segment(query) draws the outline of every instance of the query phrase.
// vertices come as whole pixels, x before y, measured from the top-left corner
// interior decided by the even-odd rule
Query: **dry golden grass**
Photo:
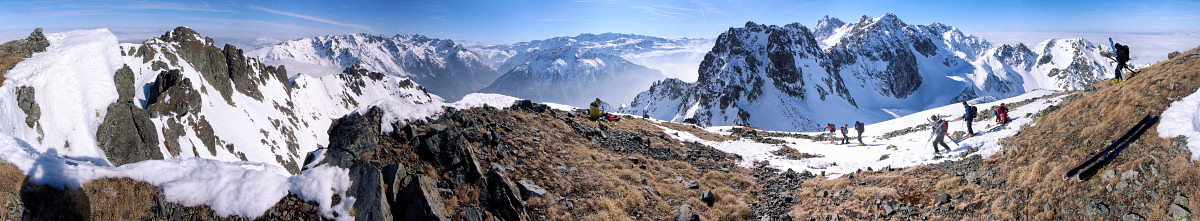
[[[22,220],[22,215],[19,210],[23,210],[23,203],[19,200],[20,192],[25,176],[23,172],[15,166],[6,162],[0,161],[0,206],[8,210],[0,209],[0,219],[7,220]],[[9,210],[14,210],[14,211],[9,212]]]
[[[96,220],[141,220],[150,219],[150,213],[157,203],[154,199],[158,194],[157,187],[148,183],[136,181],[126,178],[117,179],[109,178],[105,179],[97,180],[86,183],[81,187],[81,191],[86,194],[90,203],[91,219]]]

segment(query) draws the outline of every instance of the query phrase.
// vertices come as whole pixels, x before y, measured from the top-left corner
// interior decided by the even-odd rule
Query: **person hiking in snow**
[[[856,121],[855,128],[858,133],[858,141],[860,142],[860,146],[865,146],[865,144],[862,140],[862,134],[864,131],[865,127],[863,123],[859,121]]]
[[[930,122],[932,126],[932,136],[934,136],[933,142],[934,154],[938,153],[938,144],[942,145],[946,149],[946,153],[951,151],[948,145],[943,141],[947,133],[948,129],[948,122],[944,121],[935,115],[930,118]]]
[[[1008,116],[1008,108],[1004,106],[1003,102],[996,108],[995,113],[996,118],[997,116],[997,123],[1000,124],[1005,124],[1009,123],[1010,120]]]
[[[966,114],[965,112],[964,118],[966,122],[967,133],[967,137],[973,137],[974,133],[972,127],[973,118],[975,117],[977,111],[975,107],[970,105],[965,101],[961,103],[963,104],[965,109]]]
[[[1115,59],[1117,61],[1117,65],[1114,71],[1115,75],[1113,80],[1116,84],[1126,80],[1122,75],[1122,69],[1127,68],[1127,63],[1130,59],[1129,54],[1129,49],[1127,45],[1123,45],[1119,43],[1117,43],[1113,46]],[[1111,44],[1111,37],[1110,42]]]
[[[589,108],[588,111],[589,120],[598,121],[603,119],[601,117],[605,115],[603,110],[600,106],[602,105],[602,101],[598,98],[596,98],[594,102],[591,103]]]
[[[833,125],[835,124],[830,123],[824,128],[827,129],[829,131],[828,135],[829,139],[831,142],[831,144],[836,142],[836,131],[836,126]]]
[[[842,145],[843,144],[848,144],[848,135],[847,137],[848,129],[848,125],[845,124],[840,128],[843,139]]]

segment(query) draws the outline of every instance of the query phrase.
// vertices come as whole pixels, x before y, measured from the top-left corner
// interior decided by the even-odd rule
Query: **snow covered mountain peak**
[[[213,45],[214,41],[210,38],[201,36],[200,34],[193,30],[187,27],[183,26],[178,27],[169,31],[158,37],[157,40],[168,42],[174,42],[178,43],[189,42],[198,42],[204,45]]]
[[[464,46],[447,39],[439,39],[413,34],[388,37],[361,33],[348,35],[333,35],[296,39],[248,52],[250,56],[258,58],[267,64],[286,65],[294,70],[316,76],[321,76],[338,73],[357,64],[366,70],[407,78],[427,87],[431,92],[453,100],[484,87],[496,77],[495,70],[484,62],[478,55]]]
[[[834,34],[835,30],[845,25],[846,23],[839,19],[830,17],[827,15],[820,20],[818,22],[813,31],[816,35],[816,39],[820,40],[829,38],[830,36]]]

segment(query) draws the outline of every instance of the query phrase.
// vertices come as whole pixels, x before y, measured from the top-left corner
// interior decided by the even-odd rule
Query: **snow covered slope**
[[[8,79],[0,89],[0,123],[0,133],[8,134],[24,146],[42,152],[54,149],[64,157],[87,160],[100,165],[107,165],[103,151],[98,147],[95,132],[105,117],[108,105],[116,101],[118,95],[113,79],[115,71],[122,67],[123,61],[117,39],[106,29],[97,29],[46,34],[50,45],[45,52],[38,53],[18,64],[5,75]],[[26,123],[27,114],[19,106],[19,91],[21,87],[32,88],[33,100],[41,109],[39,119],[31,126]]]
[[[741,166],[752,167],[754,162],[759,161],[767,162],[771,167],[783,170],[806,171],[829,174],[831,179],[859,170],[873,169],[905,167],[962,159],[976,154],[986,158],[1005,150],[999,140],[1013,136],[1025,125],[1034,122],[1027,114],[1034,114],[1059,103],[1065,96],[1046,90],[1035,91],[1006,99],[984,103],[972,104],[981,110],[988,110],[1002,103],[1012,106],[1016,102],[1028,101],[1027,104],[1010,109],[1010,114],[1016,118],[1006,126],[997,127],[989,131],[984,129],[995,125],[993,120],[979,118],[972,125],[978,135],[955,144],[948,137],[945,142],[952,148],[950,153],[935,154],[930,144],[930,130],[926,127],[892,137],[884,136],[888,133],[903,130],[923,124],[927,124],[930,116],[936,115],[953,119],[962,115],[963,107],[959,104],[948,105],[915,113],[887,121],[866,125],[863,139],[867,146],[859,146],[853,137],[850,145],[834,144],[789,136],[797,134],[816,137],[825,135],[821,132],[801,133],[774,132],[781,135],[765,135],[768,137],[785,141],[782,145],[764,144],[747,139],[719,142],[702,140],[687,132],[666,130],[672,135],[681,140],[699,142],[721,150],[743,156]],[[784,147],[792,148],[801,153],[820,155],[816,157],[801,159],[791,159],[771,153]],[[949,132],[965,131],[965,121],[958,119],[949,121]],[[709,131],[728,135],[733,127],[728,126],[708,127]],[[851,137],[858,135],[851,129]]]
[[[284,65],[316,77],[339,73],[356,64],[369,71],[409,78],[426,87],[435,94],[455,100],[466,94],[473,92],[487,85],[498,75],[473,52],[451,40],[435,39],[419,35],[398,35],[391,37],[361,34],[352,35],[322,36],[292,40],[248,52],[248,56],[255,57],[269,65]]]
[[[54,149],[67,158],[85,160],[98,165],[121,164],[145,159],[124,160],[131,156],[106,154],[98,145],[98,131],[118,98],[128,98],[135,112],[140,112],[151,125],[137,125],[137,130],[146,131],[141,140],[151,140],[148,151],[167,157],[195,157],[228,161],[252,161],[280,167],[294,174],[307,153],[327,145],[329,141],[327,133],[331,120],[371,106],[391,107],[385,128],[390,130],[390,121],[420,119],[440,112],[443,106],[467,107],[483,105],[508,106],[516,99],[508,96],[483,94],[471,95],[459,103],[447,103],[410,79],[369,71],[358,65],[351,66],[343,73],[327,75],[319,78],[303,74],[293,75],[290,79],[285,67],[268,66],[244,55],[242,50],[228,45],[218,49],[213,40],[183,26],[139,44],[118,44],[113,34],[104,29],[49,34],[50,47],[19,64],[5,75],[10,78],[0,89],[0,111],[4,116],[0,133],[8,134],[39,152]],[[29,102],[41,107],[40,118],[26,126],[27,113],[19,106],[27,103],[20,100],[22,94],[33,95]],[[130,85],[117,84],[121,77],[118,73],[130,73]],[[118,94],[121,87],[131,88],[127,94]],[[155,135],[158,139],[146,139],[144,135]],[[133,120],[119,120],[115,122],[136,121],[136,113]]]
[[[719,37],[716,44],[701,64],[699,79],[694,83],[672,80],[657,81],[650,89],[642,93],[622,112],[674,121],[694,121],[703,125],[749,125],[770,130],[812,131],[829,122],[878,122],[924,110],[979,97],[1008,97],[1039,89],[1062,90],[1077,89],[1102,79],[1111,67],[1099,61],[1099,48],[1081,40],[1057,40],[1039,45],[1039,52],[1006,45],[995,48],[984,40],[961,32],[956,28],[937,23],[926,25],[908,25],[891,13],[877,18],[863,17],[853,24],[827,17],[818,22],[818,29],[814,31],[795,23],[781,27],[748,23],[742,28],[731,28]],[[1047,62],[1034,62],[1044,57]]]

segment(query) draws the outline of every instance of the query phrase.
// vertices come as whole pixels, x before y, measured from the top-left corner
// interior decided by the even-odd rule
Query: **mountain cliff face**
[[[357,65],[368,71],[409,78],[419,84],[427,86],[431,92],[452,100],[456,100],[487,85],[497,76],[494,69],[471,50],[450,40],[436,39],[418,35],[398,35],[391,37],[361,34],[354,35],[324,36],[292,40],[255,50],[248,53],[251,57],[255,57],[268,64],[293,66],[295,70],[308,71],[310,75],[319,77],[324,75],[340,73],[344,69]]]
[[[654,81],[670,76],[693,76],[706,47],[711,47],[711,42],[703,39],[670,39],[637,35],[606,33],[602,34],[584,34],[573,37],[560,37],[506,45],[472,46],[473,50],[492,63],[502,75],[481,92],[498,93],[541,101],[583,106],[596,97],[612,103],[625,103],[631,100],[639,90],[646,88]]]
[[[827,17],[818,22],[815,32],[798,24],[779,26],[748,23],[742,28],[731,28],[720,36],[701,64],[699,78],[694,84],[669,80],[657,82],[650,89],[640,94],[623,112],[675,121],[691,120],[704,125],[746,125],[775,130],[816,130],[826,123],[862,121],[872,123],[934,107],[984,96],[1008,97],[1036,89],[1072,89],[1104,78],[1104,71],[1112,68],[1095,61],[1096,48],[1085,41],[1074,41],[1063,47],[1039,46],[1043,51],[1037,52],[1012,46],[1002,46],[995,49],[983,39],[964,34],[956,28],[937,23],[926,25],[908,25],[890,13],[878,18],[863,17],[853,24]],[[1050,57],[1051,63],[1026,65],[1030,55]]]

